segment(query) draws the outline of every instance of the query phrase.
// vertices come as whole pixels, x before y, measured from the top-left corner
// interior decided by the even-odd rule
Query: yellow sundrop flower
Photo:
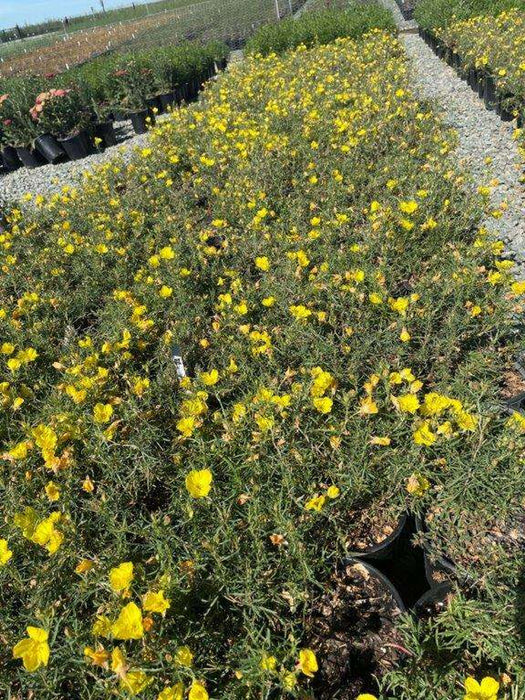
[[[272,307],[275,303],[276,299],[272,296],[268,297],[263,298],[262,302],[261,302],[263,306],[268,308]]]
[[[111,622],[109,618],[105,616],[97,616],[96,620],[92,627],[92,634],[95,636],[100,636],[108,639],[111,634]]]
[[[48,632],[41,628],[29,626],[26,629],[28,636],[16,644],[13,650],[13,658],[17,659],[21,658],[25,669],[30,672],[36,671],[41,666],[47,666],[50,655],[50,648],[48,642]]]
[[[406,316],[406,312],[408,308],[409,304],[409,299],[405,297],[392,298],[392,297],[387,300],[390,308],[398,313],[402,316]]]
[[[193,416],[189,416],[179,420],[176,425],[177,430],[181,433],[183,437],[190,437],[194,431],[196,426],[196,421]]]
[[[241,403],[237,403],[233,405],[232,415],[232,419],[234,423],[238,423],[245,417],[247,410],[245,406]]]
[[[255,421],[259,429],[263,432],[268,432],[274,427],[275,423],[275,418],[272,416],[265,416],[257,414],[255,417]]]
[[[513,283],[512,282],[511,288],[512,292],[517,295],[521,295],[525,294],[525,281],[517,281]]]
[[[55,528],[55,524],[60,518],[60,513],[56,512],[37,524],[31,537],[30,536],[31,541],[45,548],[50,555],[55,554],[63,542],[64,537],[62,533]]]
[[[369,396],[360,401],[359,414],[363,416],[377,414],[379,409],[376,402]]]
[[[7,540],[3,539],[0,539],[0,566],[4,566],[12,558],[13,552],[9,548]]]
[[[372,293],[370,294],[369,295],[369,301],[373,304],[378,305],[383,303],[383,298],[380,294],[376,293]]]
[[[465,681],[464,685],[466,692],[463,700],[497,700],[500,685],[498,681],[491,677],[484,677],[480,684],[473,677],[468,677]]]
[[[144,671],[133,670],[127,672],[120,680],[120,689],[125,691],[132,696],[135,696],[139,694],[149,686],[153,681],[153,679],[148,677]]]
[[[255,257],[255,266],[262,271],[268,271],[270,268],[270,263],[269,259],[265,256]]]
[[[170,608],[170,601],[165,598],[163,590],[156,592],[148,591],[143,598],[143,604],[142,606],[145,611],[164,614]]]
[[[92,561],[86,559],[82,559],[76,567],[74,572],[80,575],[81,575],[88,572],[93,569],[95,565]]]
[[[95,487],[93,482],[90,477],[86,477],[83,482],[82,484],[82,488],[85,492],[90,493],[94,492]]]
[[[55,431],[51,428],[42,424],[41,424],[32,430],[32,435],[35,441],[35,444],[42,450],[50,452],[54,451],[57,445],[58,439]]]
[[[430,446],[435,443],[436,439],[436,435],[431,431],[429,421],[424,421],[416,430],[413,435],[413,439],[415,443],[421,445],[426,446]]]
[[[411,340],[411,336],[409,332],[408,332],[406,328],[403,328],[401,332],[399,337],[402,342],[408,342]]]
[[[26,458],[28,453],[28,442],[21,442],[16,445],[7,452],[15,460],[21,460]]]
[[[102,647],[95,650],[90,647],[85,647],[83,652],[86,657],[91,660],[91,663],[96,666],[107,667],[110,656],[108,652]]]
[[[400,411],[406,413],[415,414],[418,409],[420,405],[418,398],[413,394],[407,394],[397,397],[392,397],[392,399]]]
[[[181,681],[174,686],[168,687],[161,691],[158,696],[157,700],[184,700],[184,685]]]
[[[49,500],[53,502],[59,500],[60,496],[60,489],[53,481],[49,481],[45,488],[46,494]]]
[[[208,372],[204,372],[200,373],[199,378],[206,386],[212,386],[216,384],[219,380],[219,373],[217,369],[213,369]]]
[[[191,651],[188,646],[182,646],[177,649],[175,656],[175,662],[181,666],[190,668],[193,663],[194,655]]]
[[[410,215],[414,213],[418,208],[418,203],[413,200],[408,201],[401,201],[399,204],[399,210],[403,213]]]
[[[327,489],[326,494],[329,499],[334,499],[338,498],[340,494],[340,490],[337,486],[333,485]]]
[[[165,285],[162,285],[161,289],[159,291],[159,296],[162,298],[168,298],[172,295],[173,291],[174,290],[170,287]]]
[[[136,603],[130,602],[121,610],[118,618],[111,626],[111,633],[115,639],[123,640],[136,639],[142,638],[144,631],[142,614]]]
[[[430,488],[430,482],[424,477],[419,474],[413,473],[408,479],[406,487],[407,492],[412,495],[419,497],[423,496],[426,491]]]
[[[365,694],[360,694],[357,698],[357,700],[378,700],[377,697],[367,693]]]
[[[289,307],[289,311],[296,320],[302,321],[308,319],[312,315],[312,311],[307,308],[303,305],[293,305]]]
[[[109,573],[109,582],[111,587],[114,592],[119,593],[128,589],[134,577],[134,568],[132,562],[123,562],[118,566],[111,569]]]
[[[275,671],[277,664],[277,660],[275,656],[268,655],[265,653],[262,658],[260,664],[261,669],[265,671]]]
[[[328,397],[322,397],[313,399],[313,404],[316,410],[320,413],[325,414],[330,413],[332,409],[333,403],[332,399]]]
[[[93,415],[94,421],[98,424],[104,424],[109,422],[113,414],[113,408],[111,404],[107,404],[97,403],[94,407],[93,411]]]
[[[464,411],[459,411],[456,417],[456,422],[459,428],[463,430],[472,431],[476,429],[478,421],[477,422],[477,417]]]
[[[159,252],[160,258],[164,260],[170,260],[175,258],[175,253],[171,246],[167,246],[162,248]]]
[[[307,676],[312,678],[318,670],[318,665],[315,653],[311,650],[306,648],[300,650],[299,659],[299,667],[302,673]]]
[[[188,700],[209,700],[209,696],[202,682],[194,680],[190,688],[188,695]]]
[[[213,478],[212,472],[208,469],[201,470],[193,470],[186,476],[185,483],[188,493],[194,498],[202,498],[207,497],[211,489]]]
[[[305,505],[305,510],[313,510],[319,512],[321,511],[326,501],[326,495],[316,495],[308,501]]]

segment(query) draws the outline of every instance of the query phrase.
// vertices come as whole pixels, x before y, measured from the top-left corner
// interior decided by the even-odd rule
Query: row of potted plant
[[[518,128],[523,127],[525,112],[525,104],[522,97],[511,92],[502,80],[502,76],[499,70],[495,70],[492,66],[467,59],[459,53],[457,46],[451,46],[433,32],[420,27],[419,34],[436,54],[454,68],[460,77],[465,80],[484,102],[487,109],[495,111],[503,121],[509,122],[516,119]]]
[[[178,46],[146,51],[135,54],[113,55],[102,57],[58,76],[50,75],[43,77],[31,76],[9,80],[3,84],[4,93],[0,97],[0,143],[4,168],[10,171],[21,166],[36,167],[45,163],[55,163],[70,159],[78,159],[91,154],[95,149],[115,145],[114,120],[131,119],[135,132],[144,133],[158,114],[167,111],[171,105],[195,99],[203,82],[225,67],[228,50],[224,44],[214,42],[204,45],[189,42]]]

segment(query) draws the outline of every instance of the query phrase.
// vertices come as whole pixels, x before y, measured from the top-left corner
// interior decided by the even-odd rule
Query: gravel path
[[[416,25],[404,21],[394,0],[381,0],[382,4],[392,10],[401,32],[401,38],[412,61],[414,86],[419,94],[436,102],[445,122],[456,130],[459,142],[457,153],[460,165],[471,173],[473,186],[492,184],[497,181],[491,196],[491,203],[496,207],[506,201],[507,207],[500,219],[490,218],[483,224],[496,236],[505,242],[509,257],[514,258],[517,264],[516,274],[525,279],[525,187],[520,181],[525,166],[513,139],[514,123],[505,123],[493,112],[486,109],[483,102],[455,72],[452,68],[439,59],[418,35],[409,31]]]

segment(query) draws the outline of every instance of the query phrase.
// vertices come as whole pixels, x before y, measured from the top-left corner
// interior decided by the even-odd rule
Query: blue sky
[[[0,28],[8,28],[20,24],[39,22],[50,18],[62,18],[66,14],[71,16],[90,12],[92,7],[96,10],[101,10],[99,0],[0,0]],[[105,0],[105,5],[107,9],[124,5],[131,5],[131,0]],[[143,3],[144,0],[137,0]]]

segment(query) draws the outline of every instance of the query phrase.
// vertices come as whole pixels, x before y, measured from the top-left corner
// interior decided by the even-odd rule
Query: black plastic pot
[[[485,75],[484,97],[485,107],[490,110],[495,110],[497,103],[497,98],[496,87],[494,79],[492,75],[486,74]]]
[[[155,109],[160,112],[161,108],[161,104],[159,98],[160,97],[155,96],[150,98],[146,99],[146,103],[147,107],[151,110]]]
[[[94,152],[94,148],[87,131],[82,131],[77,134],[63,139],[59,139],[59,142],[62,146],[71,160],[79,160],[88,156]]]
[[[468,84],[473,90],[477,90],[477,73],[475,69],[474,68],[470,68],[468,72],[468,75],[467,80]]]
[[[169,110],[167,109],[172,105],[173,105],[176,100],[174,90],[166,93],[161,94],[158,96],[160,103],[160,111],[164,113]]]
[[[53,135],[49,134],[43,134],[35,139],[34,143],[35,147],[49,163],[54,164],[68,159],[66,153]]]
[[[414,516],[405,515],[399,521],[393,533],[381,543],[361,553],[352,553],[351,558],[355,560],[370,563],[378,569],[396,589],[404,604],[405,608],[412,608],[416,602],[429,588],[426,573],[425,558],[423,549],[413,544],[413,537],[416,532]]]
[[[132,121],[133,128],[136,134],[143,134],[148,131],[148,127],[154,124],[155,120],[149,109],[145,109],[130,113],[131,123]],[[150,118],[149,122],[145,121]]]
[[[523,392],[513,397],[506,402],[505,407],[508,413],[511,414],[515,412],[525,415],[525,392]]]
[[[479,71],[478,74],[478,94],[479,98],[483,99],[484,98],[485,90],[485,75],[483,71]]]
[[[448,583],[442,583],[432,588],[428,591],[418,600],[414,606],[414,611],[418,618],[427,618],[432,617],[444,610],[447,598],[453,587]]]
[[[344,561],[344,565],[359,564],[365,568],[369,574],[381,583],[383,588],[390,594],[397,608],[402,612],[406,612],[406,607],[402,597],[396,587],[381,571],[369,563],[360,558],[349,557]]]
[[[500,96],[498,106],[498,112],[503,122],[510,122],[514,120],[514,115],[512,111],[506,106],[512,99],[513,95],[508,94]]]
[[[36,150],[25,147],[16,147],[16,151],[19,158],[22,162],[25,167],[32,169],[39,167],[46,164],[47,162],[40,152]]]
[[[424,547],[425,557],[425,572],[428,583],[431,588],[439,586],[443,583],[443,575],[456,576],[457,572],[455,564],[449,558],[439,555],[434,557],[428,548]],[[416,532],[424,534],[427,530],[425,524],[422,518],[416,516],[415,521]]]
[[[113,110],[113,114],[115,122],[116,121],[125,121],[129,119],[129,114],[126,112],[116,109],[118,110]]]
[[[17,152],[15,148],[11,146],[6,146],[2,151],[2,159],[4,167],[7,171],[12,172],[23,166],[22,162],[18,156]]]
[[[117,143],[114,127],[113,121],[108,121],[104,122],[100,122],[95,125],[94,132],[95,137],[102,139],[103,147],[108,147],[115,146]]]

